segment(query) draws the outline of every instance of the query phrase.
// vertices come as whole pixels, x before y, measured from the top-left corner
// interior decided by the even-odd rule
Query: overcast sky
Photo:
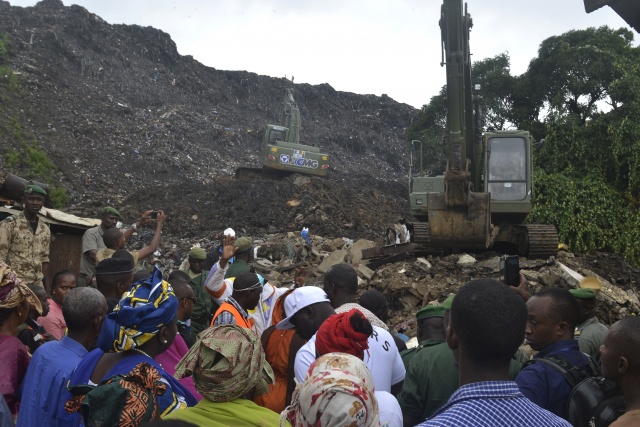
[[[176,0],[95,0],[75,1],[63,0],[64,5],[79,4],[110,23],[136,24],[158,28],[170,34],[180,54],[191,55],[203,64],[222,70],[243,70],[276,77],[293,76],[296,83],[329,84],[337,90],[364,94],[387,95],[396,100],[419,108],[438,92],[445,81],[445,71],[440,66],[440,36],[438,24],[441,0]],[[471,34],[472,59],[479,60],[505,52],[510,54],[512,75],[523,74],[543,39],[571,30],[604,25],[630,28],[611,8],[605,7],[588,15],[584,10],[583,0],[467,0],[474,24]],[[31,6],[37,2],[32,0],[8,0],[14,6]]]

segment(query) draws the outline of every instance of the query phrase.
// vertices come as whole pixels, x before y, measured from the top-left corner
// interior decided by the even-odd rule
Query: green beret
[[[251,249],[252,243],[252,238],[247,236],[240,238],[236,240],[233,247],[238,249],[237,253],[245,252]]]
[[[206,254],[205,250],[199,247],[194,247],[190,250],[189,254],[189,258],[191,258],[195,260],[205,260],[206,258]]]
[[[443,305],[428,305],[420,309],[416,314],[416,319],[419,320],[428,318],[433,317],[444,317],[444,313],[445,309]]]
[[[47,196],[47,194],[45,190],[41,187],[37,185],[33,184],[29,184],[25,186],[24,194],[26,195],[37,194],[45,196]]]
[[[442,304],[445,310],[450,311],[451,309],[452,303],[455,296],[453,293],[449,295]]]
[[[121,218],[121,216],[119,212],[114,208],[112,207],[105,207],[102,211],[102,215],[113,215],[119,218]]]
[[[588,299],[592,299],[596,297],[596,293],[593,289],[585,288],[578,288],[576,289],[570,289],[569,291],[572,295],[578,299],[582,299],[584,300]]]

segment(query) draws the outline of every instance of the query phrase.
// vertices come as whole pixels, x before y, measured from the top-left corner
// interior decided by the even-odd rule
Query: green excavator
[[[300,133],[301,121],[299,109],[294,99],[292,88],[285,91],[283,111],[281,113],[279,125],[267,124],[264,134],[260,153],[263,169],[245,168],[236,169],[236,178],[243,179],[278,178],[293,173],[298,173],[307,175],[326,176],[329,168],[329,158],[327,154],[321,152],[319,147],[300,143]]]
[[[469,39],[472,20],[462,0],[444,0],[441,9],[440,25],[442,38],[442,65],[446,65],[447,99],[447,124],[446,135],[447,163],[444,175],[425,176],[421,158],[419,175],[409,177],[409,196],[410,212],[416,220],[406,223],[410,237],[408,242],[363,250],[363,258],[396,256],[408,252],[429,254],[496,249],[531,258],[544,258],[558,254],[558,235],[555,226],[543,224],[524,224],[525,220],[532,207],[533,173],[531,136],[528,131],[516,130],[481,132],[481,100],[472,84]]]

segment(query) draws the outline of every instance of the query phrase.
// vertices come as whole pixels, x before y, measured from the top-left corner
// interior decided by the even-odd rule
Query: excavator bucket
[[[457,248],[465,250],[480,249],[485,249],[490,246],[491,238],[491,225],[490,221],[491,215],[490,193],[468,193],[468,203],[457,206],[447,206],[446,192],[427,194],[428,218],[430,230],[430,245],[434,248]]]

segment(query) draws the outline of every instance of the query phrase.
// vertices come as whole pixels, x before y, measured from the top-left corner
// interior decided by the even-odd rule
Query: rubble
[[[406,178],[409,165],[405,134],[418,110],[384,96],[350,94],[333,90],[332,86],[300,84],[243,71],[224,71],[204,66],[186,55],[182,57],[168,34],[149,27],[111,25],[79,6],[66,7],[58,0],[45,0],[34,7],[20,8],[0,0],[0,25],[11,41],[11,69],[20,76],[21,92],[1,98],[8,104],[0,112],[0,145],[4,153],[22,148],[15,133],[41,147],[56,166],[55,179],[65,188],[74,204],[66,212],[93,218],[106,204],[115,206],[130,225],[145,209],[162,207],[168,215],[159,252],[146,266],[158,265],[167,271],[180,267],[190,247],[199,245],[209,252],[219,243],[214,237],[228,227],[254,238],[258,254],[253,266],[278,286],[291,286],[296,272],[304,270],[305,283],[320,284],[325,271],[336,262],[350,262],[358,272],[360,290],[377,289],[388,297],[391,310],[390,326],[397,331],[411,330],[416,310],[428,303],[441,300],[474,277],[499,277],[499,253],[483,253],[407,259],[375,268],[361,260],[361,249],[373,246],[389,226],[408,216]],[[262,127],[278,119],[281,95],[288,86],[294,88],[304,122],[303,141],[318,146],[332,157],[328,178],[291,175],[281,180],[244,182],[232,178],[236,167],[258,167]],[[533,292],[548,286],[572,287],[561,264],[582,276],[598,276],[606,284],[599,297],[599,317],[609,325],[624,315],[640,313],[637,291],[640,272],[615,255],[599,253],[583,255],[561,252],[556,260],[521,260],[521,268]],[[149,242],[154,229],[145,225],[129,240],[133,249]],[[309,228],[310,246],[299,235],[303,227]],[[395,229],[394,241],[405,238],[406,228]],[[5,154],[1,156],[0,169],[9,170]]]
[[[390,325],[395,331],[413,334],[415,312],[426,304],[443,301],[448,295],[473,278],[488,277],[500,280],[499,261],[500,254],[492,252],[475,254],[476,263],[460,263],[460,255],[422,257],[384,265],[373,271],[363,263],[352,264],[358,274],[360,294],[369,289],[376,289],[386,295],[390,305]],[[598,277],[604,285],[598,297],[599,304],[598,315],[604,323],[611,324],[623,316],[640,314],[640,303],[637,292],[637,286],[640,281],[640,270],[631,267],[615,255],[603,253],[584,255],[561,252],[557,259],[541,260],[520,259],[521,267],[532,293],[549,286],[572,288],[578,283],[568,277],[580,278],[584,276]],[[350,262],[346,244],[338,248],[338,238],[314,235],[312,247],[305,245],[298,233],[289,232],[266,235],[259,239],[258,257],[253,261],[254,268],[277,286],[292,286],[296,272],[303,268],[305,272],[305,283],[321,286],[323,275],[330,266],[340,262]],[[182,238],[178,243],[169,244],[163,243],[163,260],[156,260],[167,269],[175,268],[185,259],[189,248],[195,244],[210,250],[218,242],[206,240],[191,241]],[[337,247],[332,252],[326,251],[328,247]],[[622,276],[626,277],[624,283],[619,283]],[[570,269],[572,276],[566,276]]]

